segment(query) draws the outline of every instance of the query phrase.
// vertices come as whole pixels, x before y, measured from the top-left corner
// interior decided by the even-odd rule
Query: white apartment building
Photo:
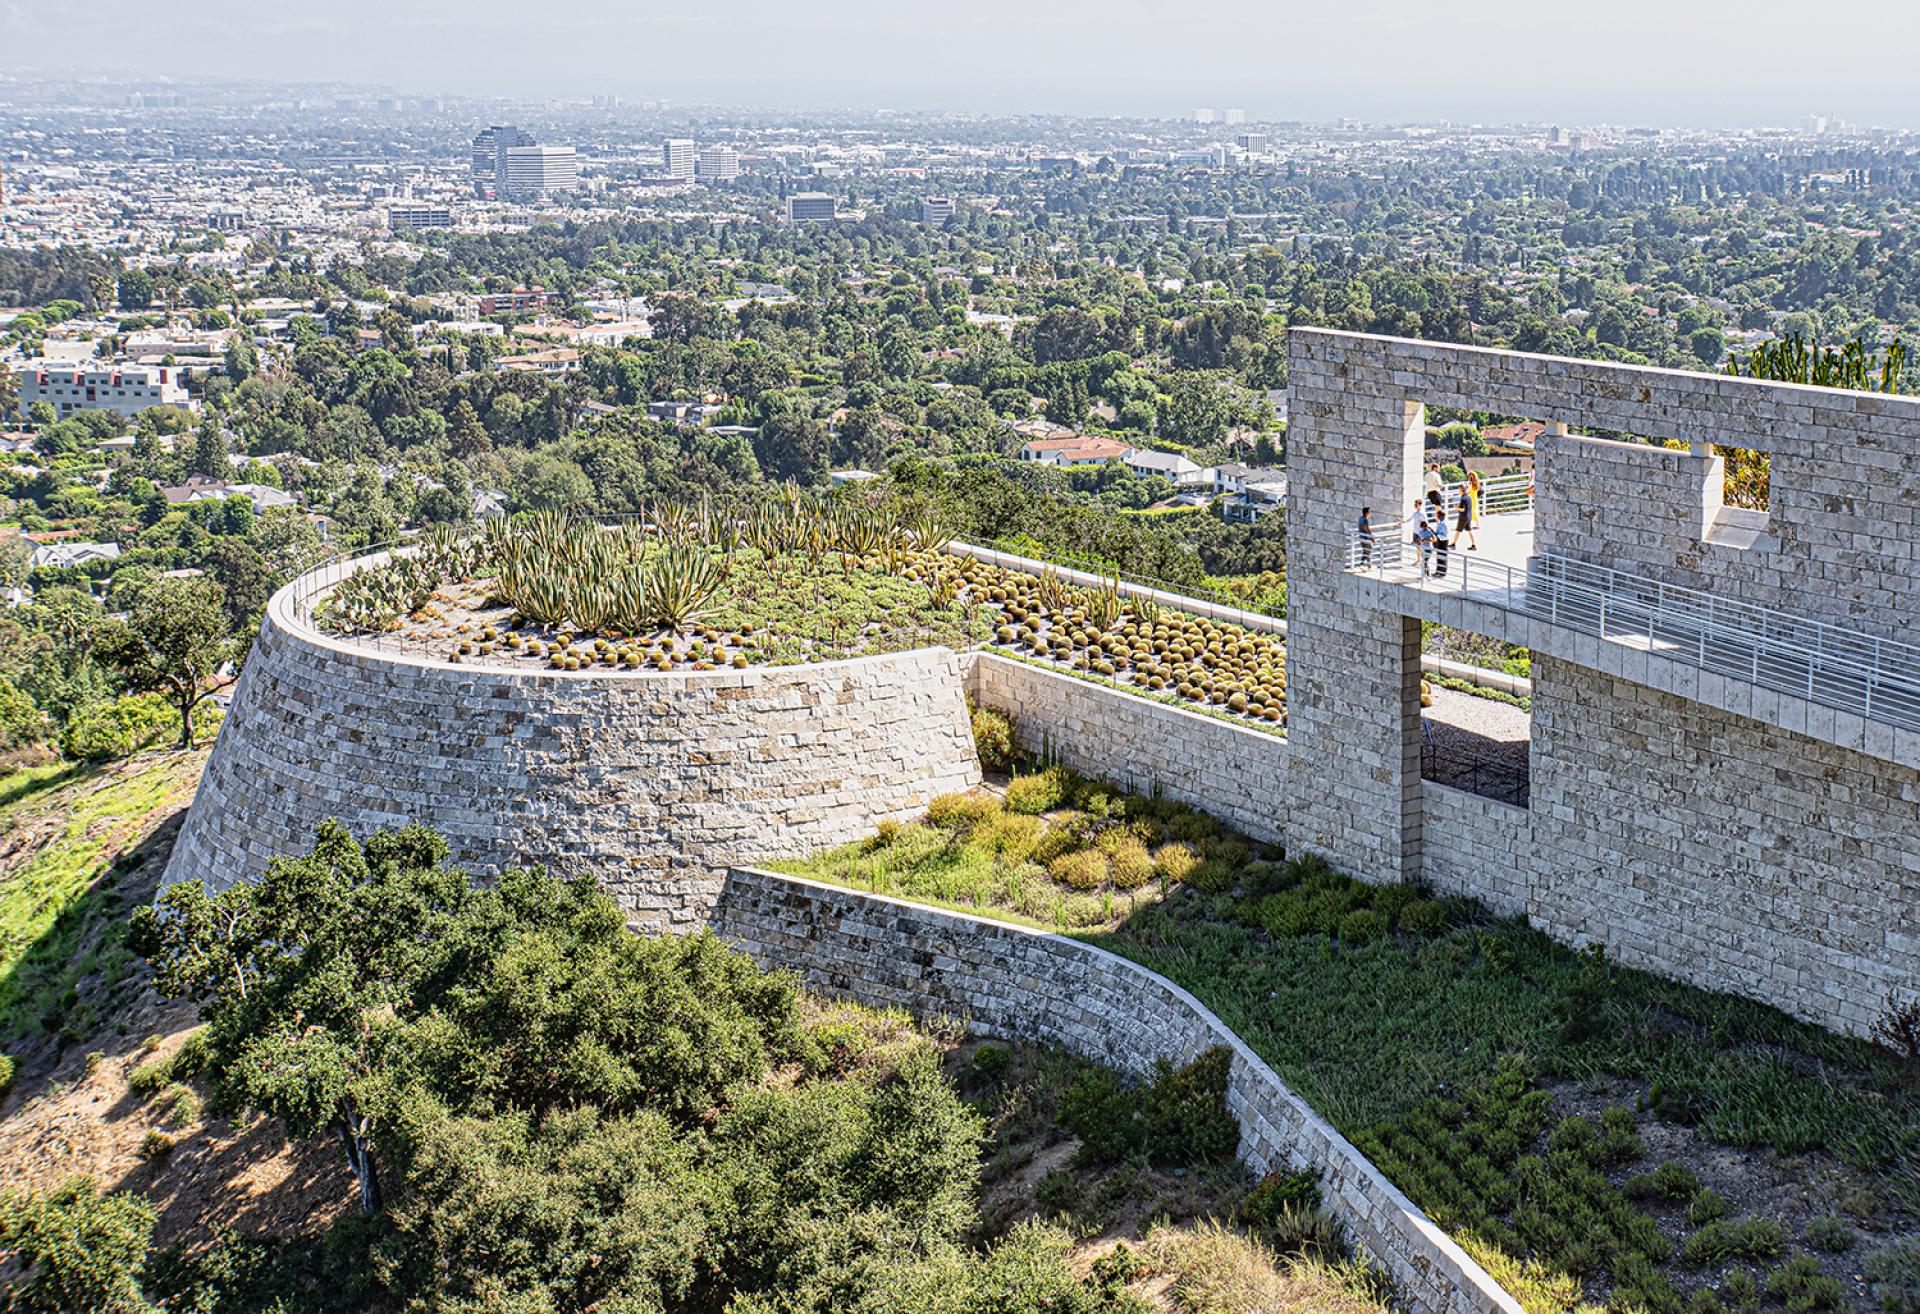
[[[388,224],[390,229],[395,231],[451,228],[454,224],[451,208],[445,205],[414,201],[395,201],[388,206]]]
[[[725,181],[737,178],[740,172],[740,156],[732,146],[718,145],[701,149],[698,155],[697,172],[701,179],[711,181]]]
[[[809,222],[833,222],[837,217],[837,199],[833,194],[822,192],[801,192],[788,196],[786,218],[789,224]]]
[[[123,364],[73,364],[42,360],[31,362],[18,375],[22,414],[41,401],[52,405],[60,419],[84,410],[107,410],[131,417],[155,405],[188,406],[189,398],[176,367]]]
[[[572,146],[512,146],[505,151],[505,174],[500,191],[504,197],[529,198],[571,192],[580,186],[576,151]]]
[[[690,180],[694,177],[695,161],[695,141],[687,138],[671,138],[664,141],[662,147],[662,160],[665,176],[679,180]]]

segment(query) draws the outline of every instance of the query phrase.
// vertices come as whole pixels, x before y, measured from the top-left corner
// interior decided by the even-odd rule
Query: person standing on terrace
[[[1432,523],[1426,512],[1427,502],[1416,502],[1407,522],[1413,525],[1412,541],[1417,551],[1421,575],[1424,579],[1428,574],[1430,557],[1434,540],[1434,531]]]
[[[1364,569],[1372,566],[1374,559],[1374,531],[1371,518],[1371,506],[1362,507],[1357,526],[1357,533],[1360,567]]]
[[[1474,532],[1480,515],[1481,487],[1478,472],[1468,472],[1465,489],[1461,492],[1457,524],[1456,542],[1464,544],[1465,550],[1477,550],[1477,536]]]
[[[1440,492],[1445,484],[1438,465],[1430,462],[1426,467],[1424,487],[1428,495]]]

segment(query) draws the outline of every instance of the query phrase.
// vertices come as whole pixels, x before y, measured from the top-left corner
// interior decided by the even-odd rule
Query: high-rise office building
[[[822,192],[805,192],[789,195],[787,203],[787,222],[791,224],[811,222],[831,222],[837,218],[837,200],[833,194]]]
[[[1192,119],[1195,123],[1206,124],[1215,123],[1218,119],[1218,111],[1211,108],[1198,108],[1193,111]]]
[[[690,180],[694,177],[695,159],[695,144],[692,139],[673,138],[664,140],[662,148],[662,161],[665,174],[669,179]]]
[[[1264,152],[1268,145],[1268,134],[1261,132],[1244,132],[1236,135],[1236,143],[1240,149],[1252,153]]]
[[[1222,111],[1222,116],[1220,121],[1227,125],[1237,125],[1244,124],[1246,120],[1244,108],[1230,108]]]
[[[956,205],[952,196],[928,196],[922,200],[921,217],[922,223],[931,226],[942,226],[956,214]]]
[[[531,198],[575,191],[579,185],[577,158],[574,147],[527,145],[510,147],[505,153],[504,178],[497,191],[502,197]]]
[[[711,181],[725,181],[737,178],[740,172],[740,156],[732,146],[718,145],[700,149],[697,161],[697,174],[701,179]]]
[[[508,124],[496,124],[485,129],[476,136],[473,142],[471,164],[474,177],[486,183],[488,187],[497,189],[504,171],[506,151],[514,147],[535,145],[535,139],[515,126]]]

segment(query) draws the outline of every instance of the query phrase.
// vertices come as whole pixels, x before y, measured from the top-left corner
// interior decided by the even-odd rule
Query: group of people
[[[1431,464],[1426,469],[1424,498],[1415,503],[1409,516],[1395,527],[1396,531],[1412,526],[1412,542],[1417,549],[1422,577],[1446,577],[1451,551],[1456,545],[1477,552],[1476,528],[1480,513],[1481,484],[1477,472],[1469,472],[1464,489],[1460,492],[1454,522],[1449,526],[1446,492],[1438,466]],[[1374,529],[1371,506],[1362,508],[1358,526],[1361,567],[1372,565],[1374,552]]]

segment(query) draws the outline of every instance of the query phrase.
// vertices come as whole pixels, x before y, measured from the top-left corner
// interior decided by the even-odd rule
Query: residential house
[[[112,542],[102,543],[71,539],[36,543],[29,560],[30,568],[69,568],[82,566],[99,561],[110,561],[118,558],[121,550],[119,544]]]
[[[542,373],[550,375],[577,372],[582,366],[582,352],[573,348],[553,348],[523,354],[496,358],[493,363],[493,370]]]
[[[1287,475],[1284,469],[1263,468],[1227,463],[1213,469],[1213,484],[1215,495],[1225,498],[1221,505],[1223,519],[1231,521],[1253,521],[1284,505],[1287,491]]]
[[[1120,459],[1130,474],[1143,478],[1158,475],[1179,486],[1210,483],[1210,472],[1183,454],[1163,452],[1146,449],[1134,449]]]
[[[1128,445],[1111,439],[1084,435],[1067,438],[1033,440],[1023,445],[1019,454],[1020,460],[1064,467],[1098,465],[1110,460],[1122,460],[1135,450]]]

